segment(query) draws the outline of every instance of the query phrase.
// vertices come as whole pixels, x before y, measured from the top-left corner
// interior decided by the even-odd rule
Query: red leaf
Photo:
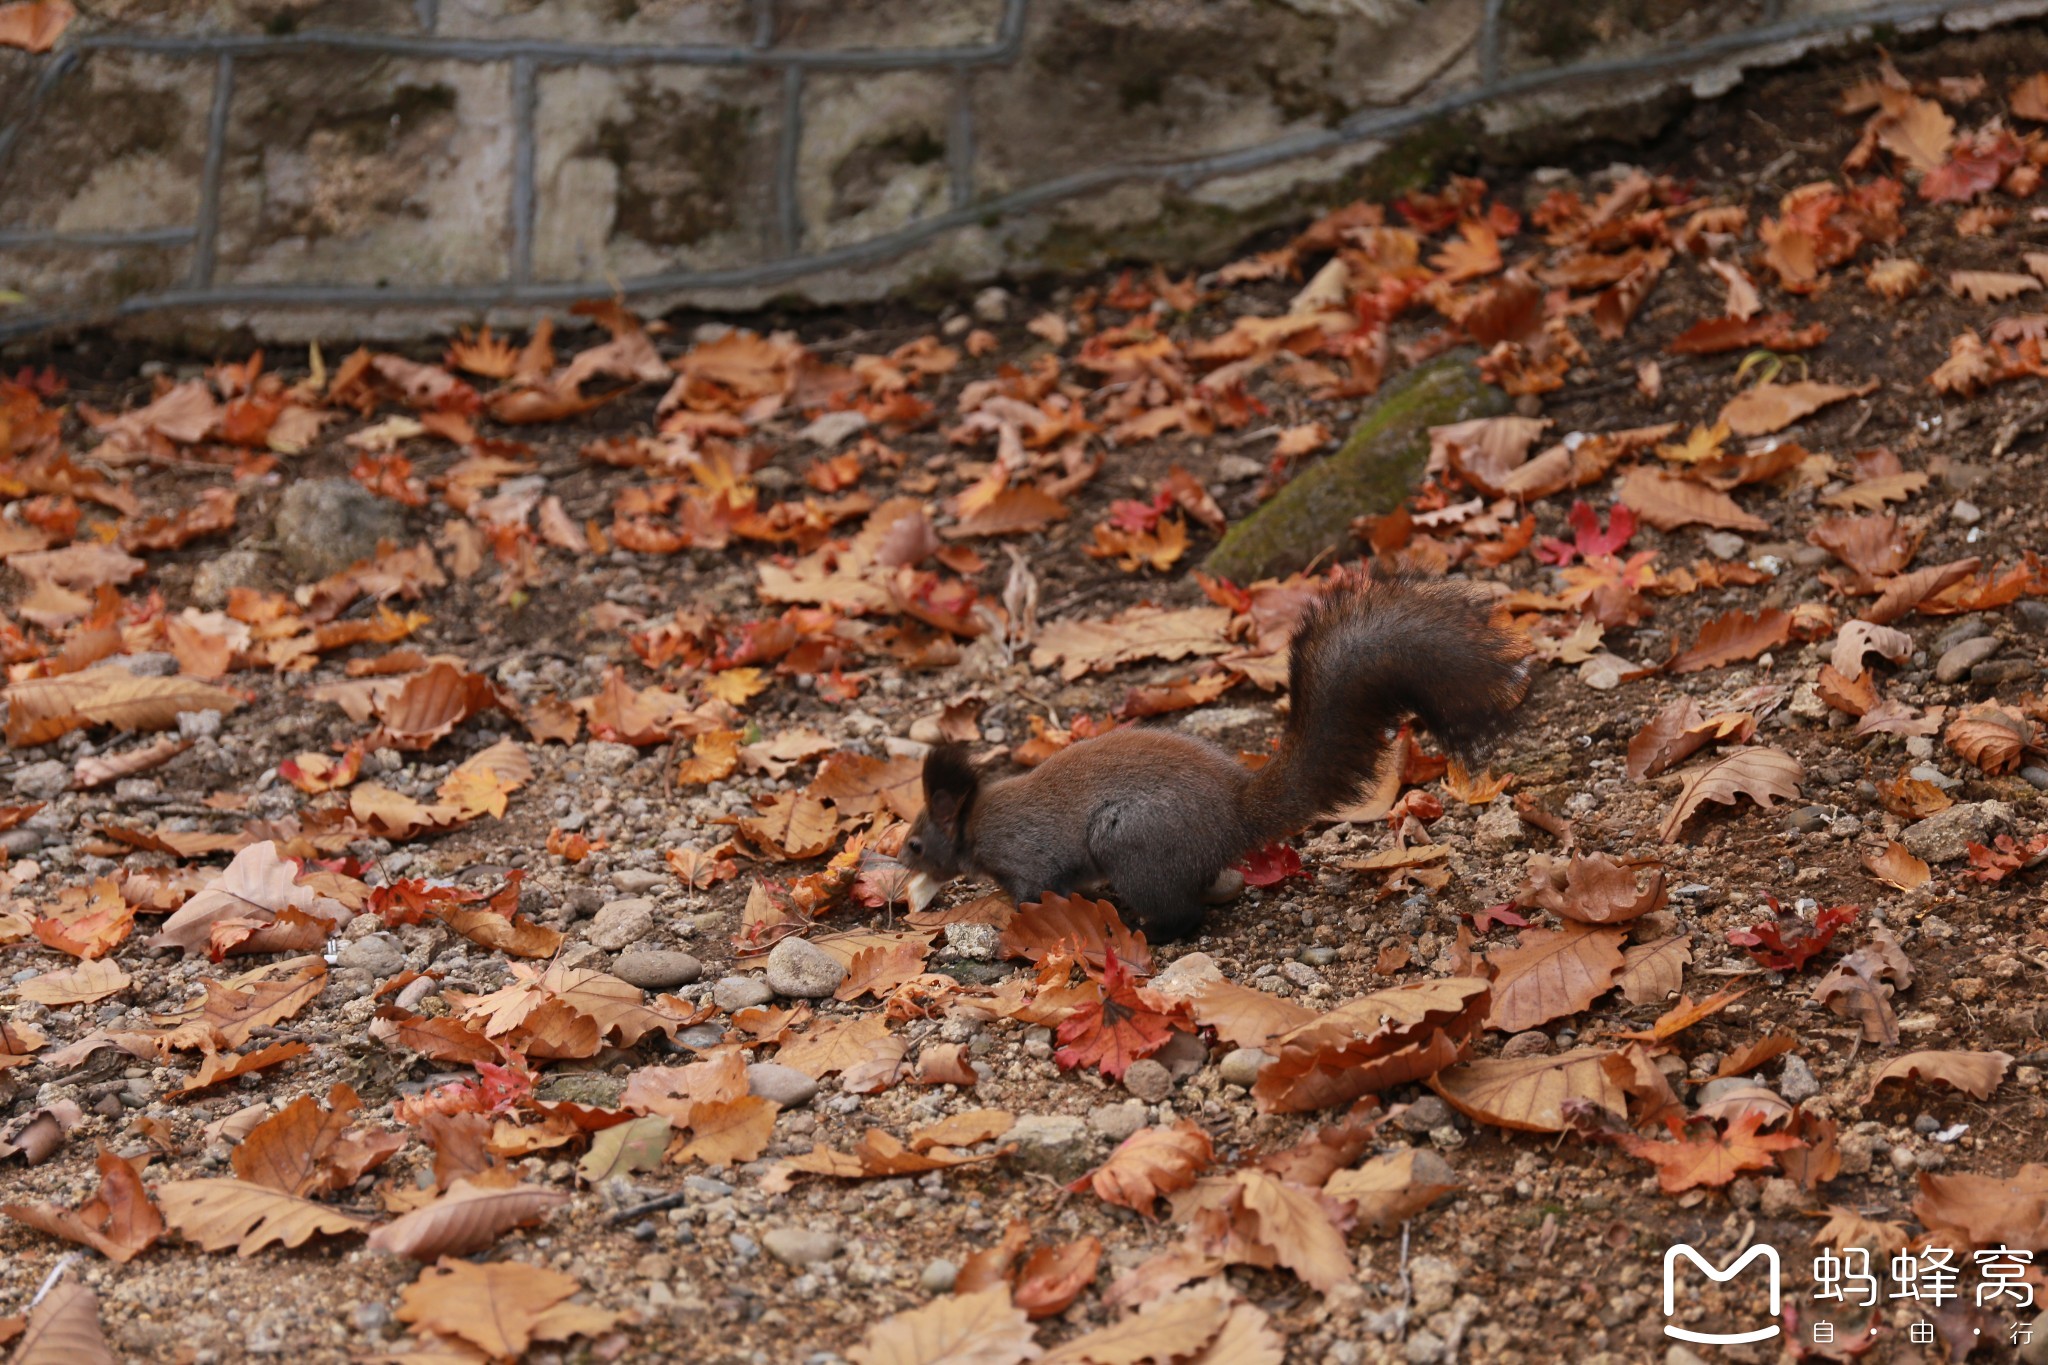
[[[1170,1018],[1151,1008],[1139,994],[1135,982],[1111,949],[1106,949],[1100,998],[1083,1005],[1059,1025],[1057,1037],[1063,1045],[1054,1056],[1059,1065],[1068,1069],[1092,1064],[1111,1077],[1121,1079],[1131,1063],[1163,1048],[1174,1031]]]
[[[1783,938],[1782,921],[1767,922],[1749,929],[1730,930],[1727,935],[1728,943],[1746,948],[1760,965],[1772,971],[1798,971],[1810,959],[1827,948],[1838,931],[1854,921],[1860,913],[1860,908],[1851,904],[1820,909],[1811,932],[1801,932],[1803,925],[1797,928],[1790,939]],[[1774,911],[1779,907],[1775,897],[1766,897]]]
[[[1298,852],[1286,843],[1275,843],[1250,853],[1239,866],[1248,885],[1258,887],[1272,886],[1291,877],[1307,877]]]

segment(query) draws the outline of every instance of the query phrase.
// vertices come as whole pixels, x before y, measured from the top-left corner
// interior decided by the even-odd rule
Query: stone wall
[[[416,334],[483,317],[509,321],[589,295],[621,291],[644,306],[743,307],[790,296],[828,303],[1128,257],[1211,256],[1342,184],[1409,173],[1431,148],[1631,106],[1681,87],[1718,94],[1750,66],[1786,61],[1820,45],[1899,30],[1978,27],[2048,11],[2048,0],[866,0],[80,0],[81,13],[51,54],[0,50],[0,284],[28,300],[0,310],[0,338],[59,324],[115,319],[252,328],[261,336]]]

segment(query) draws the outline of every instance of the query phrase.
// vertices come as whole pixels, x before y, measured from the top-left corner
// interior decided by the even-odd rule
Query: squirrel
[[[1412,576],[1379,577],[1353,570],[1307,605],[1290,639],[1291,707],[1276,754],[1254,772],[1219,745],[1178,731],[1127,727],[1070,745],[1020,776],[987,781],[957,743],[929,750],[920,773],[926,805],[903,842],[902,863],[939,882],[975,872],[996,881],[1018,904],[1106,885],[1154,938],[1184,937],[1200,926],[1207,892],[1240,859],[1357,800],[1372,780],[1401,719],[1416,716],[1456,755],[1472,758],[1501,732],[1527,689],[1531,667],[1525,640],[1496,624],[1490,606],[1464,584]]]

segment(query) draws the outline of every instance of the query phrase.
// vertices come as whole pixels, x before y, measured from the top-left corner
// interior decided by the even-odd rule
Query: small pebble
[[[1975,525],[1981,518],[1982,512],[1974,503],[1963,499],[1959,499],[1951,505],[1950,516],[1955,522],[1962,525]]]
[[[1218,1073],[1223,1082],[1249,1088],[1256,1082],[1261,1069],[1272,1060],[1272,1056],[1259,1049],[1247,1048],[1237,1048],[1225,1055],[1218,1066]]]
[[[795,1108],[809,1103],[819,1091],[819,1083],[806,1073],[793,1067],[770,1062],[759,1062],[746,1067],[749,1093],[770,1100],[783,1109]]]
[[[1999,649],[2001,643],[1995,636],[1981,635],[1962,642],[1949,649],[1940,656],[1935,668],[1935,676],[1938,682],[1953,684],[1969,674],[1973,667],[1987,659]]]
[[[921,1273],[920,1283],[927,1292],[935,1295],[949,1293],[952,1289],[958,1276],[958,1266],[950,1260],[939,1258],[930,1262]]]
[[[1165,1066],[1149,1057],[1131,1063],[1124,1075],[1123,1082],[1127,1092],[1146,1103],[1160,1103],[1172,1093],[1173,1077]]]
[[[702,965],[693,955],[677,951],[653,950],[636,950],[620,954],[613,962],[612,974],[643,990],[667,990],[697,981],[702,975]]]
[[[782,939],[769,954],[766,966],[766,984],[775,994],[790,998],[817,999],[830,996],[847,977],[847,969],[837,959],[805,938],[792,936]]]
[[[729,976],[719,980],[713,987],[713,1001],[720,1009],[730,1013],[769,1002],[775,994],[766,982],[756,977]]]

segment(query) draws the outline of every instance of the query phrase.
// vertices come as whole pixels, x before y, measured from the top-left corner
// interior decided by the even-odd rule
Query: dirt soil
[[[1477,1123],[1414,1083],[1389,1090],[1374,1150],[1435,1149],[1461,1185],[1392,1235],[1353,1235],[1354,1279],[1322,1294],[1281,1269],[1227,1271],[1300,1362],[1691,1360],[1662,1336],[1661,1256],[1681,1240],[1722,1261],[1746,1243],[1778,1247],[1797,1311],[1808,1312],[1810,1243],[1831,1205],[1910,1229],[1923,1173],[2009,1176],[2048,1153],[2048,882],[2037,868],[1981,884],[1942,862],[1922,890],[1896,891],[1864,868],[1905,826],[1874,786],[1918,763],[1959,803],[2003,802],[2021,842],[2047,827],[2041,767],[1990,775],[1933,737],[1852,736],[1852,718],[1807,700],[1833,633],[1730,665],[1596,689],[1568,662],[1543,669],[1492,768],[1519,781],[1491,807],[1451,799],[1426,838],[1449,847],[1449,880],[1436,892],[1337,865],[1395,842],[1385,823],[1322,827],[1297,840],[1309,876],[1248,892],[1158,959],[1205,952],[1226,977],[1318,1008],[1453,970],[1460,927],[1520,888],[1532,853],[1559,853],[1554,835],[1497,814],[1518,794],[1570,823],[1577,848],[1660,866],[1671,896],[1657,927],[1692,934],[1689,996],[1747,985],[1743,998],[1675,1037],[1684,1098],[1740,1045],[1786,1031],[1817,1093],[1785,1096],[1840,1125],[1841,1174],[1815,1190],[1763,1169],[1672,1197],[1651,1166],[1610,1144]],[[1098,1283],[1038,1331],[1047,1348],[1116,1317],[1101,1296],[1115,1276],[1176,1244],[1184,1229],[1062,1188],[1136,1125],[1195,1119],[1225,1166],[1286,1145],[1333,1114],[1264,1114],[1220,1066],[1228,1045],[1195,1046],[1164,1091],[1137,1100],[1107,1075],[1056,1065],[1047,1029],[971,1013],[898,1025],[914,1038],[964,1043],[981,1081],[846,1094],[836,1080],[780,1115],[763,1156],[733,1168],[667,1164],[591,1185],[576,1174],[581,1142],[523,1159],[527,1178],[573,1195],[564,1208],[477,1254],[564,1270],[620,1325],[527,1360],[835,1362],[887,1315],[928,1303],[956,1266],[1020,1217],[1042,1243],[1097,1236],[1107,1253]],[[1951,270],[2015,271],[2048,237],[2034,198],[1981,236],[1958,234],[1958,209],[1907,192],[1904,235],[1801,298],[1752,267],[1766,307],[1830,329],[1802,361],[1812,379],[1877,386],[1781,434],[1836,457],[1883,446],[1931,480],[1897,510],[1925,526],[1916,566],[2048,550],[2048,386],[2031,376],[1958,397],[1929,386],[1957,334],[2028,307],[1958,298],[1944,285]],[[701,890],[675,876],[664,853],[717,848],[763,793],[801,789],[814,769],[679,785],[687,742],[626,749],[581,735],[575,743],[527,743],[535,774],[504,812],[435,837],[354,842],[371,884],[431,876],[492,888],[523,868],[526,912],[567,934],[566,960],[603,969],[614,955],[588,943],[600,906],[644,895],[655,914],[623,948],[685,950],[702,969],[676,996],[710,1007],[715,982],[762,967],[734,947],[753,878],[816,874],[824,860],[757,864]],[[0,1160],[8,1203],[78,1205],[96,1188],[95,1151],[156,1151],[147,1180],[225,1175],[232,1142],[204,1130],[238,1112],[353,1085],[369,1122],[398,1130],[390,1105],[472,1072],[398,1051],[366,1036],[378,989],[404,970],[443,972],[436,988],[484,993],[510,983],[513,959],[430,924],[393,929],[391,953],[354,952],[360,922],[343,934],[319,999],[258,1037],[309,1044],[303,1057],[183,1099],[196,1054],[151,1061],[114,1050],[0,1071],[0,1121],[72,1099],[85,1116],[47,1161]],[[166,1240],[127,1265],[85,1253],[108,1342],[126,1361],[359,1360],[412,1349],[395,1312],[419,1267],[347,1236],[237,1257]],[[507,601],[499,563],[398,606],[430,617],[402,647],[456,658],[521,698],[591,696],[616,667],[637,687],[687,676],[645,668],[627,636],[685,606],[767,621],[756,587],[773,547],[742,541],[670,555],[542,551],[536,576]],[[166,765],[114,785],[53,793],[7,847],[40,871],[12,894],[36,908],[117,870],[225,860],[110,851],[103,825],[230,832],[315,805],[277,776],[280,761],[366,737],[373,727],[307,695],[385,648],[370,643],[324,655],[309,672],[238,669],[223,681],[252,699]],[[1000,601],[1014,546],[1037,578],[1040,623],[1207,601],[1190,570],[1212,535],[1167,573],[1132,574],[1083,552],[1114,499],[1149,499],[1171,465],[1185,466],[1235,519],[1249,513],[1275,431],[1319,421],[1342,434],[1362,400],[1317,400],[1266,371],[1248,389],[1267,409],[1242,427],[1114,445],[1050,529],[977,547],[976,588]],[[1795,187],[1836,176],[1863,123],[1834,106],[1877,66],[1870,56],[1777,74],[1688,113],[1647,146],[1589,148],[1552,170],[1468,167],[1524,214],[1558,188],[1595,200],[1629,164],[1761,217]],[[1134,687],[1188,678],[1189,663],[1146,661],[1069,681],[979,643],[944,668],[849,660],[864,685],[849,699],[825,675],[780,673],[744,710],[761,735],[806,726],[859,753],[905,754],[916,724],[973,695],[983,751],[1118,710]],[[960,392],[1010,366],[1080,347],[1076,302],[1116,287],[1109,277],[1044,283],[931,316],[899,310],[716,319],[765,332],[783,326],[831,364],[981,327],[997,344],[918,388],[941,417],[886,440],[909,459],[863,485],[875,495],[950,496],[982,468],[945,435]],[[1616,342],[1576,329],[1589,354],[1560,389],[1522,402],[1562,433],[1706,422],[1744,384],[1743,355],[1676,356],[1671,338],[1721,310],[1721,281],[1680,259]],[[1643,625],[1608,630],[1603,647],[1640,665],[1660,662],[1730,608],[1857,607],[1822,579],[1841,567],[1807,540],[1824,488],[1766,485],[1738,496],[1770,529],[1710,550],[1707,527],[1634,532],[1664,571],[1700,561],[1766,566],[1763,582],[1657,597]],[[233,483],[243,495],[234,531],[158,553],[128,590],[180,611],[226,548],[254,551],[253,582],[289,588],[272,520],[291,482],[347,475],[359,453],[344,442],[393,409],[328,426],[308,449],[236,482],[221,462],[158,461],[116,470],[150,509]],[[1764,709],[1759,739],[1796,757],[1805,777],[1790,804],[1709,806],[1674,843],[1657,837],[1679,783],[1626,776],[1630,737],[1682,694],[1705,711]],[[1889,695],[1919,708],[2037,699],[2048,654],[2048,600],[2026,598],[1975,616],[1904,615],[1915,653],[1881,672]],[[983,1108],[1085,1121],[1076,1147],[907,1179],[798,1178],[785,1194],[761,1188],[778,1159]],[[114,999],[51,1009],[17,994],[22,983],[76,962],[28,937],[0,949],[0,1020],[41,1030],[55,1051],[99,1028],[137,1028],[254,962],[145,947],[153,918],[110,955],[134,980]],[[651,434],[662,385],[644,385],[587,415],[543,426],[478,428],[520,442],[573,523],[598,520],[650,472],[579,458],[593,438]],[[125,411],[197,367],[91,334],[25,359],[62,377],[66,448],[91,454],[82,408]],[[1886,1049],[1813,999],[1814,980],[1881,922],[1909,955],[1915,979],[1893,999],[1904,1042]],[[2048,59],[2041,34],[1993,34],[1899,56],[1911,79],[1983,75],[1987,93],[1949,108],[1974,129]],[[1855,904],[1863,916],[1804,972],[1768,972],[1725,937],[1770,918],[1767,895],[1786,908]],[[426,800],[458,762],[522,728],[488,711],[427,750],[373,750],[363,776]],[[1866,1092],[1875,1064],[1910,1049],[2001,1051],[2013,1060],[1988,1099],[1932,1084]],[[1867,1359],[2017,1359],[2003,1337],[2041,1310],[1943,1318],[1943,1346],[1910,1346],[1904,1304],[1877,1310],[1898,1335]],[[1254,752],[1279,733],[1278,697],[1242,684],[1206,710],[1162,717]],[[0,1219],[0,1314],[20,1312],[71,1244]],[[749,433],[759,487],[797,497],[818,446],[796,435],[812,415],[789,410]],[[1648,1025],[1668,1008],[1605,995],[1517,1046],[1558,1051]],[[1184,340],[1285,308],[1301,278],[1234,284],[1168,324]],[[599,1104],[637,1069],[695,1055],[659,1034],[545,1071],[589,1074]],[[9,772],[135,746],[97,726],[8,753]],[[1867,290],[1861,269],[1878,254],[1919,260],[1932,281],[1900,303]],[[1996,669],[1943,682],[1936,664],[1972,620],[1998,642]],[[378,1180],[418,1183],[434,1154],[418,1140],[338,1201],[372,1213]],[[1614,502],[1604,483],[1532,502],[1539,535],[1571,540],[1570,501]],[[1525,552],[1497,568],[1460,570],[1530,594],[1556,591],[1557,574]],[[979,988],[1031,969],[940,949],[930,968]],[[432,539],[453,514],[440,489],[424,507],[399,508],[407,541]],[[1689,1321],[1745,1311],[1735,1285],[1700,1294]],[[819,1260],[767,1249],[789,1227],[827,1235]],[[683,354],[704,318],[675,318],[656,339],[665,358]],[[1395,353],[1443,323],[1421,308],[1392,324]],[[406,446],[429,479],[459,458],[446,442]],[[543,847],[566,832],[603,842],[573,864]],[[1026,325],[1048,313],[1077,326],[1063,348]],[[1699,1354],[1747,1362],[1781,1358],[1772,1342]],[[1798,1084],[1773,1060],[1755,1078],[1783,1093]],[[297,381],[307,358],[272,352],[269,368]],[[840,905],[825,927],[848,929],[873,912]],[[1476,947],[1512,946],[1515,930],[1492,924]],[[1487,1031],[1473,1055],[1497,1056],[1511,1035]],[[824,1019],[877,1012],[822,999]],[[221,792],[249,798],[241,813],[206,804]],[[1637,381],[1642,361],[1661,371],[1654,398]]]

